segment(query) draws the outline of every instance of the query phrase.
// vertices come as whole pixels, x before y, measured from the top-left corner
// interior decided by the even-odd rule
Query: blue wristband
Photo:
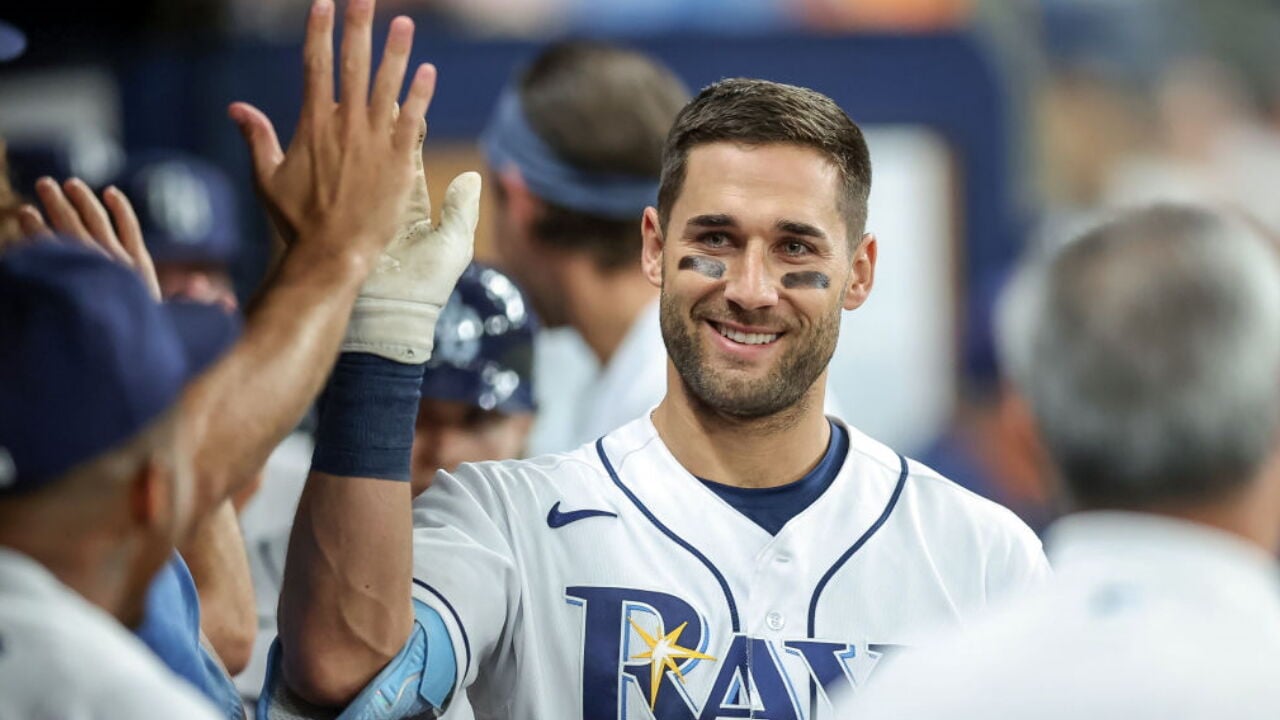
[[[319,401],[316,443],[311,466],[313,470],[337,476],[409,481],[411,477],[412,446],[422,380],[425,365],[406,365],[367,353],[343,353],[339,357]]]

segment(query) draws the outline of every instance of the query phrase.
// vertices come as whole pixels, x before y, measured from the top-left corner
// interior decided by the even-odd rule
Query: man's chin
[[[711,383],[699,388],[690,388],[692,394],[702,406],[719,414],[741,420],[752,420],[772,416],[787,409],[795,403],[777,397],[775,388],[768,375],[761,377],[753,377],[758,374],[753,372],[751,381],[741,378],[727,378],[722,375],[712,378]]]

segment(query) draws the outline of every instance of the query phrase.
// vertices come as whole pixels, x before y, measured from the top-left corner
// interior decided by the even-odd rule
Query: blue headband
[[[514,164],[531,192],[539,198],[570,210],[613,219],[637,219],[645,207],[656,204],[658,182],[656,178],[630,175],[587,172],[573,167],[561,159],[536,133],[527,121],[517,89],[509,86],[500,97],[489,123],[481,137],[481,144],[491,166],[499,170]]]

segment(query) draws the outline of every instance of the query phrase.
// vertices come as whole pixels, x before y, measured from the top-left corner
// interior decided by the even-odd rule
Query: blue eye
[[[705,246],[711,248],[721,248],[729,245],[729,238],[727,234],[719,232],[711,232],[703,235],[699,237],[699,242]]]

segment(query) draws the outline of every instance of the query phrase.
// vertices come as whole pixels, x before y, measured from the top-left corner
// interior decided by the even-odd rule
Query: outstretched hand
[[[273,124],[260,110],[246,103],[233,103],[228,110],[249,145],[256,186],[281,236],[290,244],[304,244],[327,256],[354,253],[372,267],[375,258],[395,236],[414,186],[415,158],[420,152],[420,129],[435,89],[436,69],[427,63],[416,68],[403,108],[395,103],[404,81],[414,32],[413,22],[403,15],[392,20],[382,60],[370,93],[371,40],[374,0],[349,0],[340,57],[339,98],[333,96],[333,37],[335,6],[332,0],[316,0],[311,9],[304,48],[304,97],[301,115],[288,150],[282,151]]]
[[[29,238],[39,238],[59,234],[67,239],[76,240],[133,269],[139,275],[156,301],[161,299],[160,287],[152,259],[145,246],[137,215],[125,194],[112,185],[103,192],[103,201],[99,201],[87,184],[77,178],[71,178],[61,186],[51,178],[43,177],[36,184],[36,192],[49,219],[48,223],[37,208],[31,205],[23,205],[18,216],[23,235]]]

